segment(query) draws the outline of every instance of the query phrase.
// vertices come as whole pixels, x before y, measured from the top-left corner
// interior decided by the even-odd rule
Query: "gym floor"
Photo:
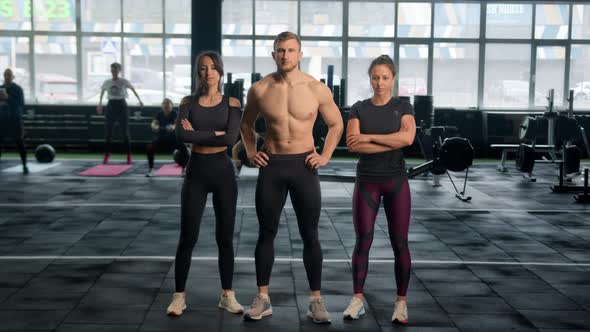
[[[0,164],[0,331],[277,331],[508,331],[590,331],[590,207],[574,203],[573,194],[553,194],[548,187],[557,179],[555,167],[547,164],[535,165],[536,183],[527,182],[513,168],[507,173],[497,173],[493,163],[476,165],[471,170],[466,194],[473,197],[470,204],[457,200],[449,178],[442,178],[442,187],[433,187],[431,177],[420,177],[410,181],[413,208],[410,235],[413,269],[408,296],[410,323],[407,327],[392,326],[390,322],[394,298],[393,253],[389,243],[384,214],[379,212],[366,287],[367,314],[359,321],[343,321],[340,316],[350,300],[352,289],[350,262],[354,239],[350,205],[353,182],[322,182],[323,208],[320,223],[320,237],[324,251],[323,294],[333,318],[331,326],[316,326],[307,318],[308,288],[302,261],[302,247],[293,210],[288,200],[275,244],[277,258],[270,284],[274,315],[259,322],[244,322],[241,317],[217,310],[220,285],[217,269],[213,211],[209,200],[187,285],[187,311],[179,318],[168,318],[164,312],[174,290],[173,258],[179,234],[179,202],[182,179],[177,177],[146,178],[147,163],[142,160],[118,177],[81,177],[78,173],[96,164],[98,160],[56,159],[58,166],[36,171],[26,176],[7,170],[20,164],[18,159],[4,155]],[[246,307],[256,294],[253,256],[258,230],[254,206],[255,170],[246,168],[239,178],[239,198],[234,240],[236,255],[234,286],[238,300]],[[319,174],[329,176],[349,176],[354,174],[355,162],[335,161]],[[161,157],[156,166],[164,165]]]

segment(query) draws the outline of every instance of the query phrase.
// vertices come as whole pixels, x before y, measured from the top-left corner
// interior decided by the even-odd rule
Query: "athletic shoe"
[[[103,164],[108,164],[110,156],[110,153],[105,153],[103,159]]]
[[[258,294],[255,298],[250,308],[245,312],[244,317],[245,320],[259,320],[266,316],[272,315],[272,306],[269,297]]]
[[[151,167],[148,171],[148,174],[147,172],[146,177],[154,177],[155,175],[155,170],[152,168]]]
[[[220,301],[218,305],[218,308],[227,310],[228,312],[236,314],[240,314],[244,312],[244,308],[243,307],[237,300],[235,296],[235,292],[231,291],[233,292],[231,292],[227,294],[222,293],[221,296]]]
[[[391,319],[393,324],[394,323],[403,324],[407,324],[408,322],[408,313],[407,308],[406,301],[396,301],[395,303],[395,307],[394,312]]]
[[[131,154],[127,154],[127,164],[132,164],[132,156]]]
[[[180,316],[187,307],[185,301],[185,296],[181,293],[173,293],[173,298],[171,303],[168,307],[166,313],[171,316]]]
[[[321,297],[316,297],[318,298],[313,298],[310,302],[307,313],[307,316],[311,318],[315,324],[326,324],[331,323],[331,318],[329,313],[326,308],[324,301]]]
[[[27,166],[25,164],[23,167],[23,174],[25,175],[29,174],[29,170]]]
[[[355,320],[359,319],[361,315],[365,314],[365,312],[364,305],[362,299],[354,297],[353,297],[345,311],[343,313],[343,318],[347,320]]]

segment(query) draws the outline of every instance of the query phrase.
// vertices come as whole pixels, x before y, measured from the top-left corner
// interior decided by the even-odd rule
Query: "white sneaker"
[[[167,315],[174,316],[180,316],[187,307],[185,302],[185,298],[184,294],[180,293],[173,293],[173,298],[171,303],[168,307],[166,311]]]
[[[391,319],[392,323],[405,324],[409,323],[408,322],[408,314],[406,301],[396,301],[395,303],[395,307],[394,312]]]
[[[326,308],[324,300],[321,297],[311,298],[307,313],[307,316],[312,319],[313,322],[317,324],[331,324],[331,316]]]
[[[235,292],[231,291],[233,292],[231,292],[227,294],[222,293],[221,296],[220,301],[218,305],[218,308],[226,310],[231,313],[237,314],[241,314],[245,311],[244,310],[243,306],[238,302],[235,296]]]
[[[345,311],[343,313],[343,318],[347,320],[355,320],[359,319],[361,315],[365,314],[364,304],[363,303],[362,299],[357,298],[353,297]]]
[[[151,167],[146,175],[146,177],[154,177],[155,175],[155,170],[152,168]]]

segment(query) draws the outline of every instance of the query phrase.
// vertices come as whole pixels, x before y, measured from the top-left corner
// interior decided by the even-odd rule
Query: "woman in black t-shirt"
[[[345,319],[358,319],[364,312],[362,297],[365,280],[368,270],[369,252],[373,238],[374,226],[380,203],[382,199],[387,219],[390,240],[395,256],[395,273],[397,288],[397,296],[391,322],[404,324],[408,322],[406,295],[410,276],[411,260],[408,245],[408,234],[410,218],[411,200],[403,155],[400,149],[413,143],[416,128],[412,106],[408,102],[392,97],[392,89],[395,81],[396,69],[392,59],[385,54],[372,61],[369,70],[370,82],[374,93],[371,98],[355,103],[351,109],[347,126],[347,144],[349,151],[359,153],[360,157],[357,167],[357,176],[353,196],[353,219],[356,235],[356,242],[352,259],[354,296],[343,315]]]

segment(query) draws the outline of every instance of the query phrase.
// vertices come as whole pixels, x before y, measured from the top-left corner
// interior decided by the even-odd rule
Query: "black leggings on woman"
[[[226,290],[232,289],[232,282],[234,262],[233,239],[237,199],[237,185],[233,166],[226,151],[212,154],[204,154],[192,153],[186,172],[181,195],[181,226],[180,239],[176,253],[175,268],[176,292],[183,292],[191,263],[192,252],[198,238],[203,213],[206,203],[208,193],[212,193],[213,205],[216,218],[216,240],[219,252],[218,262],[222,288]]]
[[[408,244],[408,236],[411,206],[411,199],[408,181],[405,177],[399,177],[388,181],[375,183],[357,180],[353,194],[353,219],[356,235],[356,244],[354,249],[352,261],[353,275],[353,286],[355,294],[362,293],[368,271],[369,253],[373,239],[374,227],[381,199],[383,197],[384,208],[388,224],[389,237],[395,256],[395,273],[397,288],[397,295],[405,297],[410,279],[411,259]]]

